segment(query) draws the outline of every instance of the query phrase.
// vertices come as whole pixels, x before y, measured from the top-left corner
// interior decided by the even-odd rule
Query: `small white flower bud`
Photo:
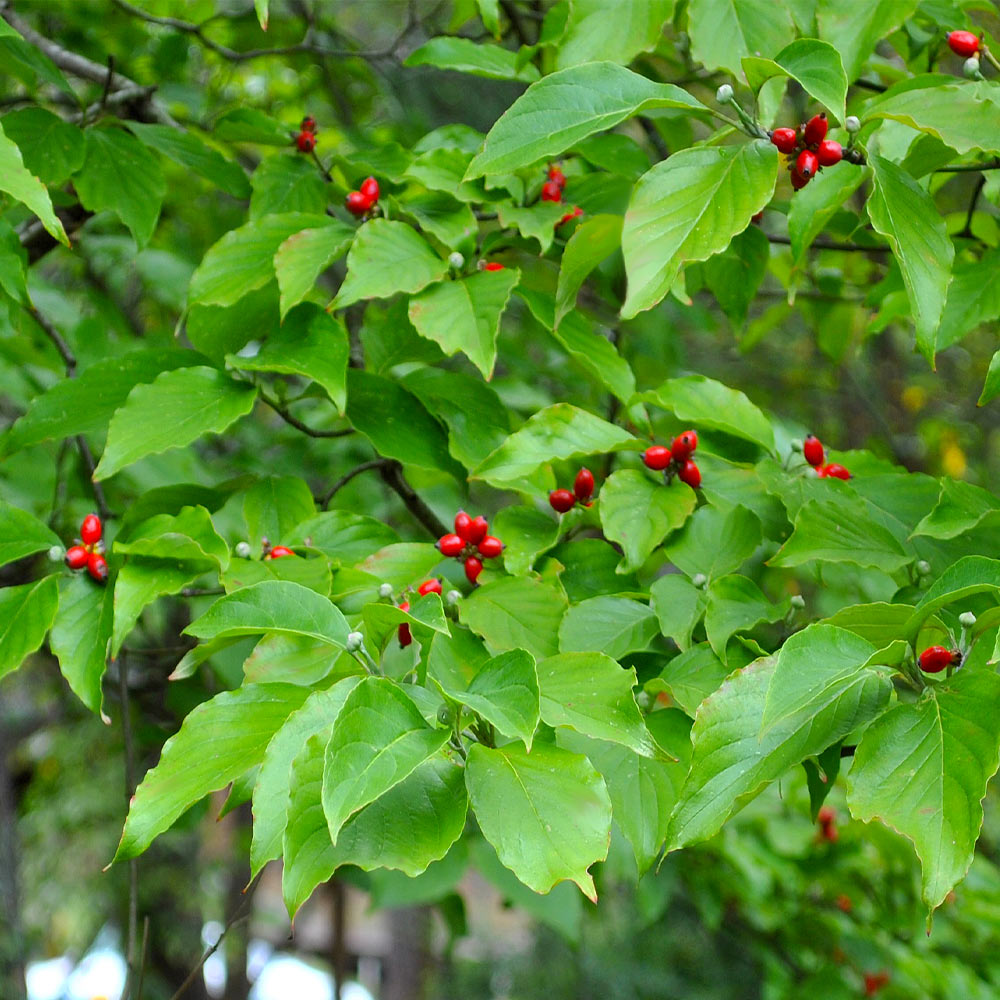
[[[705,574],[701,573],[697,573],[692,577],[691,581],[694,587],[699,588],[704,587],[707,582],[707,578]]]
[[[389,583],[385,582],[380,585],[378,592],[381,598],[387,598],[391,596],[393,592],[393,586]]]
[[[465,261],[464,255],[458,251],[454,251],[449,255],[448,260],[450,266],[455,269],[463,268]]]
[[[652,703],[652,699],[649,693],[643,690],[638,693],[636,697],[636,701],[640,709],[644,711],[648,710]]]
[[[362,647],[364,639],[363,634],[359,631],[353,631],[348,634],[346,642],[346,648],[348,652],[354,652]]]
[[[461,599],[462,595],[460,591],[454,589],[447,591],[446,600],[449,605],[456,605]]]
[[[245,559],[249,558],[251,554],[251,548],[248,542],[244,541],[239,541],[235,547],[235,553],[237,557]]]
[[[796,438],[790,441],[790,450],[795,453],[801,453],[803,449],[803,440]]]
[[[970,79],[977,79],[980,75],[980,62],[978,56],[971,56],[963,63],[963,71],[965,76]]]
[[[860,131],[861,125],[859,117],[852,115],[846,117],[844,124],[847,132],[853,134]]]
[[[930,563],[925,560],[921,560],[917,562],[916,567],[918,574],[925,576],[930,574],[932,570]]]
[[[48,551],[48,557],[50,561],[58,563],[58,562],[62,561],[65,555],[65,551],[61,545],[53,545]]]
[[[727,103],[733,99],[733,94],[734,94],[732,86],[728,84],[723,84],[717,89],[716,98],[717,102],[722,103]]]
[[[800,595],[796,594],[791,596],[790,603],[793,608],[801,609],[805,607],[805,599]]]
[[[976,615],[971,612],[964,612],[959,617],[959,621],[963,628],[971,628],[976,622]]]

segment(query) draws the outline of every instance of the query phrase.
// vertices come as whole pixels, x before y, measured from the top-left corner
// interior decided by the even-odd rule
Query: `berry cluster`
[[[301,123],[300,130],[295,139],[296,146],[300,152],[307,153],[312,153],[316,145],[316,124],[315,119],[310,116],[306,116]]]
[[[569,511],[578,502],[587,507],[591,507],[595,484],[594,475],[586,468],[581,468],[575,477],[573,491],[566,489],[555,489],[549,495],[549,502],[553,509],[561,514]]]
[[[958,666],[962,660],[961,652],[950,650],[938,644],[927,648],[921,653],[918,659],[920,668],[926,673],[938,673],[950,666]]]
[[[822,478],[837,478],[843,480],[848,480],[852,478],[851,474],[845,466],[837,463],[825,464],[825,450],[820,440],[814,434],[808,434],[805,439],[802,446],[803,455],[810,466],[816,469],[817,477]]]
[[[80,530],[80,543],[68,548],[65,555],[66,565],[73,570],[87,569],[88,574],[98,583],[104,583],[108,576],[108,566],[104,557],[103,528],[100,518],[95,514],[89,514],[83,519]]]
[[[663,446],[652,446],[643,453],[643,460],[646,466],[655,471],[663,471],[668,484],[675,474],[682,482],[697,490],[701,483],[701,474],[697,465],[690,457],[697,448],[698,442],[697,432],[692,429],[683,432],[674,439],[670,448]]]
[[[822,806],[817,815],[817,820],[820,827],[817,837],[819,841],[834,843],[838,840],[839,834],[836,825],[836,813],[834,809],[828,806]]]
[[[418,595],[424,596],[430,593],[442,594],[442,586],[439,580],[434,577],[423,582],[418,588]],[[409,624],[405,623],[398,626],[398,642],[403,649],[412,643],[412,637]],[[409,611],[410,607],[409,601],[404,599],[397,607],[404,612]]]
[[[559,164],[551,164],[547,171],[547,179],[543,185],[540,196],[542,201],[561,203],[563,199],[563,193],[566,187],[567,179]],[[575,206],[572,210],[560,218],[556,225],[558,227],[584,214],[580,206]]]
[[[483,568],[482,559],[492,559],[500,556],[504,547],[500,539],[488,534],[489,526],[487,521],[482,515],[472,519],[465,511],[460,511],[456,514],[454,524],[455,532],[443,535],[435,545],[443,555],[463,561],[466,577],[474,586]]]
[[[828,127],[827,116],[823,113],[813,117],[797,130],[786,127],[776,129],[769,133],[770,140],[781,152],[790,158],[789,165],[792,186],[796,190],[803,188],[821,168],[836,165],[843,157],[843,149],[840,143],[826,138]]]
[[[380,194],[380,188],[377,180],[370,175],[360,186],[359,190],[352,190],[346,195],[345,206],[350,213],[357,217],[365,216],[370,213],[379,200]]]

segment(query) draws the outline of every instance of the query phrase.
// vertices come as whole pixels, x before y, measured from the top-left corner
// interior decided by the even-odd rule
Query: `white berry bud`
[[[733,98],[733,94],[734,94],[732,86],[728,84],[723,84],[717,89],[716,98],[717,102],[722,103],[729,103]]]
[[[707,578],[705,574],[701,573],[697,573],[692,577],[691,581],[694,587],[699,588],[703,587],[707,582]]]
[[[971,628],[976,622],[976,615],[971,612],[964,612],[959,617],[959,621],[963,628]]]
[[[932,570],[930,563],[925,560],[921,560],[917,562],[916,567],[918,574],[925,576],[930,574]]]
[[[790,450],[795,453],[801,453],[803,449],[803,441],[797,438],[790,441]]]
[[[644,710],[648,710],[652,703],[652,699],[648,692],[644,691],[640,691],[636,697],[636,701],[640,709]]]
[[[963,66],[963,70],[964,74],[967,78],[974,79],[978,78],[980,74],[980,62],[978,56],[972,56],[967,59]]]
[[[449,605],[456,605],[461,599],[462,595],[460,591],[453,589],[446,594],[446,600]]]
[[[245,559],[250,557],[251,553],[251,548],[248,542],[244,541],[240,541],[235,547],[235,553],[237,557]]]
[[[805,607],[805,599],[800,595],[796,594],[791,596],[790,603],[793,608],[801,609]]]
[[[352,652],[356,651],[362,647],[364,639],[363,634],[359,631],[353,631],[348,634],[346,641],[346,648],[348,652]]]
[[[861,125],[859,117],[852,115],[846,117],[844,124],[847,132],[853,134],[860,131]]]
[[[62,561],[65,555],[65,551],[61,545],[53,545],[48,551],[48,557],[50,561],[58,563],[58,562]]]
[[[465,261],[464,254],[454,250],[449,256],[448,261],[450,266],[455,269],[463,268]]]
[[[380,598],[387,598],[391,596],[393,591],[393,588],[391,584],[386,582],[381,584],[378,591]]]

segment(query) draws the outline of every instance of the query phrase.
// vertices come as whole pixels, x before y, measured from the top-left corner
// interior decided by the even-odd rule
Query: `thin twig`
[[[261,392],[259,398],[285,421],[289,425],[311,437],[318,438],[339,438],[355,433],[354,428],[345,428],[337,430],[319,430],[310,427],[294,416],[282,405]]]
[[[971,198],[966,217],[964,226],[956,235],[960,237],[969,238],[974,238],[971,227],[975,211],[980,195],[986,184],[986,179],[985,175],[981,175],[978,179]]]
[[[148,955],[149,919],[148,914],[143,921],[143,933],[141,947],[139,971],[135,993],[136,1000],[141,1000],[145,973]]]
[[[890,252],[891,248],[887,246],[870,246],[827,240],[814,240],[811,244],[812,249],[820,249],[846,251],[883,253]],[[791,237],[775,234],[766,234],[768,241],[776,244],[791,245]]]
[[[351,470],[336,481],[325,495],[317,499],[323,510],[327,509],[334,496],[355,477],[367,471],[384,466],[388,460],[380,458],[363,463]]]
[[[115,59],[113,54],[109,54],[107,61],[108,70],[99,106],[102,111],[105,108],[111,88],[114,72]]]
[[[130,807],[136,785],[135,764],[135,754],[131,723],[126,661],[124,657],[117,661],[119,684],[119,691],[124,748],[126,812]],[[126,984],[122,991],[122,999],[126,1000],[137,995],[132,990],[138,978],[136,964],[136,949],[138,918],[138,867],[136,858],[131,858],[128,863],[129,881],[128,905],[127,972]]]
[[[647,138],[656,151],[658,158],[662,161],[669,157],[669,150],[661,134],[656,127],[652,120],[645,116],[640,115],[637,119]]]
[[[209,596],[217,596],[225,593],[225,589],[221,587],[214,588],[183,588],[180,595],[186,598]],[[178,647],[182,649],[187,647]]]
[[[447,533],[449,529],[445,525],[424,501],[420,497],[404,477],[402,466],[399,462],[390,459],[381,467],[380,473],[384,481],[397,493],[413,516],[435,537],[439,537]]]
[[[986,171],[1000,169],[1000,157],[995,159],[981,163],[972,163],[948,165],[934,169],[932,172],[953,173],[967,172]]]

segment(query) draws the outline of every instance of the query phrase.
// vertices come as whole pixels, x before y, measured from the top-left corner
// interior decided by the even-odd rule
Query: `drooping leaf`
[[[688,9],[688,20],[693,58],[711,69],[723,68],[736,75],[741,72],[741,60],[748,55],[768,55],[781,49],[794,38],[792,21],[784,4],[779,5],[763,0],[692,0]]]
[[[596,596],[571,606],[564,617],[560,627],[560,652],[600,650],[609,657],[619,659],[631,652],[644,651],[659,633],[658,623],[654,612],[643,602],[623,597],[609,596]]]
[[[814,240],[823,230],[832,217],[848,203],[850,198],[869,175],[869,170],[847,166],[851,168],[825,170],[814,177],[806,188],[797,192],[791,203],[788,215],[788,225],[793,257],[796,264],[801,264]]]
[[[31,514],[0,499],[0,566],[54,546],[61,546],[61,541],[55,533]]]
[[[354,231],[348,226],[335,220],[336,224],[301,230],[292,234],[279,245],[274,256],[274,269],[280,291],[280,311],[282,318],[296,305],[304,300],[313,289],[320,275],[347,250],[354,238]]]
[[[844,122],[848,81],[840,55],[836,49],[828,43],[811,38],[801,38],[789,44],[772,59],[751,55],[742,60],[743,69],[751,89],[757,92],[766,81],[776,76],[787,76],[801,85],[804,90],[833,114],[837,121]]]
[[[558,630],[568,604],[563,594],[550,584],[527,577],[506,577],[476,588],[471,595],[460,603],[460,616],[462,622],[485,639],[488,647],[497,654],[512,648],[523,648],[539,659],[559,653]]]
[[[20,150],[25,168],[44,184],[55,185],[63,183],[82,166],[85,154],[84,134],[79,127],[40,107],[27,107],[3,115],[2,126],[4,134],[16,143]]]
[[[624,3],[615,8],[613,17],[609,17],[609,8],[600,0],[572,0],[565,30],[559,43],[556,64],[558,70],[584,63],[605,60],[626,65],[639,53],[654,49],[673,13],[676,0],[644,0],[638,3]]]
[[[62,224],[54,212],[49,194],[43,183],[25,167],[19,147],[5,135],[0,124],[0,190],[26,205],[41,221],[47,232],[57,240],[68,246],[69,242]]]
[[[816,18],[819,29],[819,37],[833,46],[841,55],[848,80],[853,81],[861,74],[861,70],[878,43],[889,35],[912,15],[917,6],[918,0],[877,0],[861,5],[845,5],[837,0],[818,0],[816,7]]]
[[[621,238],[623,221],[620,216],[603,214],[591,217],[578,226],[568,241],[562,256],[556,296],[555,324],[557,328],[565,316],[575,308],[577,293],[592,270],[621,245]]]
[[[661,634],[673,639],[680,650],[684,651],[690,646],[692,634],[705,609],[703,593],[681,574],[667,574],[657,579],[650,588],[651,606],[657,617]]]
[[[56,576],[48,576],[29,583],[0,589],[0,678],[19,667],[27,656],[39,648],[55,617],[60,595]]]
[[[264,158],[254,171],[251,179],[252,193],[250,201],[249,218],[253,220],[267,215],[298,212],[323,215],[327,207],[328,199],[325,183],[315,165],[307,158],[294,153],[284,155],[275,155]],[[348,242],[353,233],[352,228],[340,222],[335,228],[341,229]]]
[[[789,607],[787,599],[776,604],[771,602],[755,583],[747,577],[736,574],[716,578],[706,591],[705,631],[710,644],[718,656],[725,659],[726,646],[730,637],[737,632],[749,630],[761,623],[778,621],[787,614]]]
[[[399,537],[392,527],[374,518],[339,510],[331,510],[316,515],[298,524],[287,537],[285,543],[291,546],[302,545],[317,549],[330,558],[340,559],[344,565],[352,565],[386,546],[399,542]]]
[[[944,477],[940,480],[941,492],[935,507],[919,522],[913,532],[913,536],[923,536],[940,539],[951,539],[973,529],[985,519],[1000,512],[1000,499],[985,489],[963,481]]]
[[[761,524],[756,515],[744,507],[737,505],[727,512],[711,506],[700,507],[663,549],[670,561],[690,577],[700,573],[711,580],[735,571],[754,553],[762,538]]]
[[[96,585],[85,573],[77,573],[60,581],[58,610],[52,624],[49,640],[50,648],[58,660],[60,670],[73,692],[92,713],[102,714],[102,679],[106,669],[113,624],[113,590]]]
[[[249,544],[253,552],[260,552],[265,537],[271,545],[288,544],[286,539],[297,525],[317,514],[311,491],[303,479],[291,476],[265,476],[252,485],[246,492],[243,499],[243,514],[247,529]]]
[[[412,52],[404,61],[405,66],[431,66],[491,79],[514,80],[530,83],[539,79],[538,69],[530,62],[518,68],[516,53],[501,46],[475,42],[467,38],[439,36],[431,39]]]

